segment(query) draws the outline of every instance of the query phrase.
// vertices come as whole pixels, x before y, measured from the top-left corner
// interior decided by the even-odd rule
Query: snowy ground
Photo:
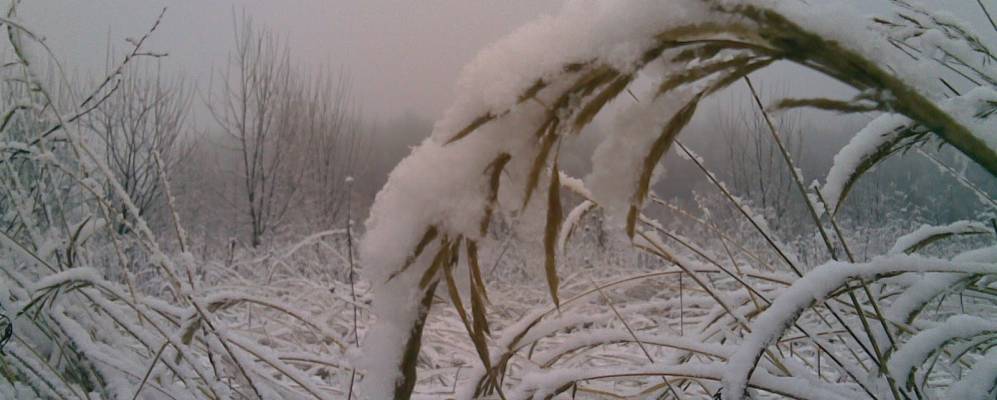
[[[34,113],[15,120],[17,135],[4,130],[3,152],[0,300],[10,328],[0,365],[0,398],[228,399],[341,398],[594,398],[993,399],[997,391],[997,226],[993,218],[997,202],[958,171],[941,168],[975,195],[976,218],[922,226],[916,206],[876,210],[879,219],[849,218],[845,198],[861,176],[889,155],[946,146],[993,176],[997,171],[995,65],[991,51],[954,17],[929,15],[900,0],[887,20],[870,19],[833,6],[767,1],[635,0],[627,3],[571,1],[561,14],[524,27],[488,49],[464,70],[457,100],[430,137],[394,170],[364,225],[274,241],[252,250],[235,246],[209,251],[186,232],[167,189],[168,227],[154,233],[106,162],[68,116],[54,114],[24,50],[15,54],[27,82],[11,110]],[[676,139],[704,98],[738,81],[754,90],[748,74],[779,59],[794,61],[855,87],[855,99],[791,99],[769,107],[756,98],[762,116],[797,104],[839,111],[881,113],[843,148],[820,185],[809,185],[784,149],[780,158],[804,207],[778,221],[729,189],[701,156]],[[560,143],[571,139],[617,96],[634,99],[614,111],[612,129],[591,154],[592,170],[579,180],[559,168]],[[711,192],[697,194],[694,205],[658,198],[654,190],[665,155],[694,164]],[[976,85],[951,94],[937,90],[955,72]],[[33,35],[10,34],[15,50]],[[37,127],[55,126],[33,140]]]

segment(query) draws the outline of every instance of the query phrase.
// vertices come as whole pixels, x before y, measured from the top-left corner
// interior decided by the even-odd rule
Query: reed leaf
[[[990,231],[983,229],[979,229],[972,227],[968,227],[967,229],[956,232],[948,232],[930,235],[914,243],[902,250],[905,253],[912,254],[933,243],[956,236],[967,236],[985,234],[989,234]]]
[[[454,263],[443,267],[446,283],[451,301],[459,316],[468,334],[483,365],[486,370],[491,368],[489,350],[488,352],[486,337],[483,331],[474,328],[465,310],[453,273]],[[474,302],[472,294],[472,308]],[[456,247],[453,251],[457,251]],[[474,289],[472,284],[472,292]]]
[[[477,293],[479,293],[482,300],[488,302],[487,288],[481,274],[478,253],[477,242],[468,239],[466,246],[466,250],[468,257],[468,266],[470,270],[470,277],[472,281],[472,288],[476,288]]]
[[[487,114],[480,116],[474,120],[445,143],[446,144],[450,144],[457,141],[462,139],[482,126],[487,123],[493,120],[497,117],[496,115],[491,113],[487,113]]]
[[[670,147],[680,131],[691,121],[703,93],[695,96],[680,109],[675,114],[663,128],[644,160],[642,169],[638,180],[637,189],[631,203],[627,218],[626,232],[630,238],[634,238],[636,225],[640,211],[641,205],[650,191],[650,184],[653,172],[657,164]]]
[[[540,148],[533,162],[527,179],[526,190],[522,206],[525,209],[529,202],[535,189],[538,185],[540,176],[546,164],[548,158],[559,136],[555,133],[557,126],[556,120],[548,126],[548,131],[540,140]]]
[[[615,79],[601,91],[590,101],[576,113],[572,128],[575,133],[579,132],[590,123],[602,108],[609,102],[617,97],[633,80],[633,75],[628,74],[619,76]]]
[[[428,245],[436,238],[439,233],[438,229],[435,225],[431,225],[427,229],[416,246],[413,253],[408,257],[402,267],[397,271],[388,276],[388,281],[389,281],[409,268],[414,262],[423,252]]]
[[[481,235],[485,235],[491,220],[492,216],[497,205],[497,201],[501,179],[501,175],[507,163],[511,160],[511,156],[507,153],[502,153],[489,165],[485,172],[489,174],[489,190],[487,198],[487,203],[484,214],[480,223],[480,231]]]
[[[558,237],[563,217],[562,203],[560,197],[560,189],[559,172],[557,160],[555,160],[553,166],[550,183],[548,187],[547,211],[546,226],[544,236],[545,260],[545,269],[549,292],[556,308],[560,308],[560,302],[558,294],[559,280],[557,273],[557,265],[556,258]]]
[[[400,371],[402,378],[397,380],[395,384],[395,397],[399,399],[406,399],[410,398],[414,389],[416,381],[418,355],[421,349],[423,329],[433,301],[433,296],[439,282],[435,281],[424,289],[419,310],[408,339],[405,345],[403,355],[400,364]]]
[[[434,257],[430,265],[420,278],[419,284],[420,288],[427,288],[432,282],[436,281],[437,272],[442,268],[444,268],[451,258],[450,253],[450,243],[447,237],[443,236],[440,241],[440,248]]]
[[[682,85],[698,81],[716,73],[739,67],[746,65],[756,58],[752,56],[739,56],[732,59],[712,63],[691,69],[687,69],[675,74],[669,76],[660,83],[656,92],[656,97],[671,91]]]
[[[831,210],[834,215],[839,211],[854,185],[863,175],[877,165],[896,153],[910,146],[915,143],[917,138],[923,136],[924,132],[911,125],[903,125],[896,128],[890,138],[885,141],[878,146],[875,151],[863,153],[860,161],[856,167],[849,172],[842,187],[841,193],[835,201],[835,208]],[[915,141],[910,141],[911,137]]]
[[[780,100],[769,108],[774,111],[779,111],[796,108],[811,108],[842,113],[859,113],[866,112],[883,111],[880,105],[866,102],[850,101],[846,101],[827,98],[787,98]]]

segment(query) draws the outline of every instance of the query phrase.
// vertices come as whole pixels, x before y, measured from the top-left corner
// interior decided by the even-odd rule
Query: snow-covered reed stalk
[[[982,387],[981,400],[995,391],[988,368],[993,355],[977,345],[932,353],[974,370],[965,376],[952,373],[956,369],[926,367],[903,376],[889,360],[907,345],[956,341],[966,337],[992,339],[993,332],[971,322],[959,337],[916,339],[919,332],[939,323],[947,313],[993,315],[993,250],[986,248],[945,259],[893,254],[864,264],[855,261],[833,219],[855,181],[886,157],[930,141],[950,146],[992,174],[997,174],[997,139],[992,130],[997,98],[993,51],[963,23],[931,14],[901,0],[891,1],[894,13],[869,19],[855,15],[845,6],[791,1],[650,0],[623,2],[570,2],[561,14],[528,26],[488,49],[465,69],[456,103],[437,124],[433,135],[395,169],[373,208],[361,252],[375,290],[374,310],[378,318],[364,346],[378,355],[367,360],[366,394],[374,398],[410,398],[416,385],[421,336],[430,316],[427,300],[442,279],[481,363],[462,395],[469,399],[495,394],[502,398],[549,398],[568,391],[612,392],[600,380],[626,381],[641,390],[621,395],[739,399],[756,390],[792,398],[833,399],[855,398],[902,399],[966,393],[968,387]],[[843,112],[882,112],[837,155],[819,195],[827,196],[823,205],[812,199],[785,148],[781,151],[830,256],[844,250],[849,259],[806,265],[709,171],[693,152],[676,141],[703,99],[777,61],[790,61],[851,86],[860,93],[853,99],[782,99],[771,110],[806,107]],[[605,106],[625,91],[638,91],[652,82],[643,102],[621,106],[615,124],[592,155],[593,169],[579,191],[590,204],[568,214],[569,222],[597,207],[636,244],[694,280],[696,312],[665,301],[637,304],[630,312],[645,306],[694,325],[700,342],[731,347],[712,358],[688,351],[673,351],[635,360],[633,352],[594,350],[609,342],[574,343],[555,321],[589,320],[573,313],[560,293],[568,287],[557,271],[572,229],[563,218],[561,188],[580,186],[563,178],[558,166],[561,144],[589,125]],[[660,163],[674,142],[693,161],[775,252],[781,265],[730,258],[732,266],[701,254],[685,257],[659,237],[644,212]],[[481,308],[468,318],[453,271],[466,264],[472,277],[479,262],[476,252],[462,251],[462,243],[486,246],[490,221],[499,213],[543,213],[543,269],[557,318],[534,314],[493,336],[471,325],[488,326]],[[922,313],[924,306],[946,292],[913,283],[922,274],[953,279],[952,291],[976,293],[981,302],[965,310]],[[576,368],[531,363],[533,348],[543,348],[530,332],[565,343],[581,357]],[[953,73],[973,89],[951,95],[937,90]],[[699,273],[695,257],[706,258],[718,275]],[[473,278],[467,286],[473,305],[483,286]],[[628,342],[647,344],[637,329]],[[604,365],[611,358],[609,370],[585,370],[592,365]],[[827,222],[838,236],[841,248],[833,242]],[[555,324],[550,330],[538,329],[545,321]],[[923,351],[910,350],[922,362]]]

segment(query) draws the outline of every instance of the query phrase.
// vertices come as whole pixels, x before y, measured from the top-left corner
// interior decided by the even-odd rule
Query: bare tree
[[[352,81],[343,73],[334,76],[326,71],[315,76],[306,77],[300,81],[300,96],[303,100],[297,110],[300,115],[295,118],[301,125],[295,155],[297,166],[304,174],[301,184],[303,190],[305,217],[326,227],[334,225],[342,215],[348,198],[351,194],[346,181],[348,177],[362,173],[364,166],[360,163],[367,158],[360,110],[352,94]]]
[[[240,158],[239,173],[243,188],[244,211],[250,226],[251,246],[257,247],[268,230],[283,218],[297,193],[297,179],[301,174],[287,169],[287,163],[299,125],[294,118],[297,98],[292,95],[293,73],[287,47],[275,34],[265,28],[257,28],[249,17],[244,14],[234,20],[235,49],[229,56],[227,68],[223,71],[220,98],[217,103],[208,101],[211,113],[223,130],[233,139]]]
[[[235,48],[229,58],[228,67],[223,73],[219,100],[208,102],[212,114],[227,136],[232,139],[239,161],[236,169],[241,185],[237,204],[247,218],[252,247],[260,246],[264,236],[294,217],[299,218],[310,225],[330,226],[341,216],[346,199],[350,194],[345,181],[348,175],[359,173],[364,147],[361,112],[354,99],[351,79],[344,73],[334,74],[322,69],[314,75],[292,65],[290,50],[276,35],[264,27],[258,27],[244,14],[234,20]]]
[[[772,213],[772,222],[778,229],[779,222],[797,205],[792,177],[787,169],[777,146],[774,142],[761,114],[752,102],[741,102],[724,107],[717,123],[721,136],[726,142],[727,171],[733,190],[759,208]],[[801,159],[803,143],[803,119],[798,111],[782,112],[773,121],[791,156],[797,160]]]
[[[142,216],[146,218],[160,198],[162,187],[156,165],[155,154],[159,155],[164,164],[165,171],[169,172],[189,154],[189,147],[182,138],[187,129],[187,119],[191,101],[191,90],[183,78],[164,78],[157,67],[144,70],[134,69],[121,76],[116,92],[86,117],[86,124],[103,143],[105,160]],[[122,217],[116,229],[123,234],[127,229],[126,221],[134,218],[124,204],[116,204],[115,209]]]

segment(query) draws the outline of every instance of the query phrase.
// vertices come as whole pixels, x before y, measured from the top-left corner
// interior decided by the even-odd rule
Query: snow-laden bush
[[[482,52],[463,72],[456,102],[437,124],[432,135],[394,170],[372,209],[361,253],[374,288],[374,309],[377,320],[366,340],[366,394],[373,398],[410,398],[417,383],[421,345],[436,290],[443,285],[479,358],[479,366],[461,397],[548,398],[564,392],[663,398],[744,398],[750,393],[812,399],[992,398],[994,394],[994,279],[997,269],[992,248],[985,247],[944,258],[920,256],[915,252],[931,241],[964,234],[992,234],[983,224],[972,222],[919,230],[898,241],[893,252],[864,263],[856,260],[835,217],[854,182],[887,156],[929,143],[952,147],[992,174],[997,173],[997,139],[993,115],[997,105],[997,72],[992,51],[967,25],[950,16],[935,16],[903,0],[890,1],[891,13],[869,18],[856,15],[846,4],[796,1],[638,0],[625,2],[570,1],[561,13],[527,26]],[[840,152],[821,189],[804,183],[772,123],[767,123],[831,260],[806,266],[677,139],[703,99],[737,82],[777,61],[789,61],[856,88],[854,99],[786,99],[768,106],[767,112],[803,106],[835,111],[882,113]],[[572,309],[575,298],[565,298],[558,269],[572,221],[596,207],[639,248],[674,266],[665,272],[689,279],[691,311],[670,300],[632,304],[620,311],[600,289],[588,293],[602,296],[611,313]],[[728,259],[719,259],[674,235],[643,213],[662,159],[675,145],[681,155],[693,161],[769,247],[770,258],[730,251]],[[478,252],[489,245],[488,228],[497,215],[515,215],[542,239],[543,272],[554,305],[498,332],[488,328],[487,293]],[[592,155],[593,170],[583,181],[563,176],[558,167],[560,145],[586,127],[605,106],[628,90],[635,101],[620,107],[613,126]],[[689,320],[691,334],[676,334],[667,328],[633,330],[626,319],[646,308],[658,309],[668,322]],[[565,216],[562,187],[567,187],[587,201]],[[629,343],[631,351],[591,354],[592,347]],[[545,349],[539,340],[565,330],[576,333]],[[592,355],[570,367],[557,362],[578,351]],[[952,295],[974,299],[953,309]],[[971,89],[959,91],[949,83],[954,76]],[[675,296],[670,287],[662,287],[665,299]]]
[[[157,237],[146,223],[143,214],[106,162],[100,142],[83,125],[87,115],[114,96],[127,65],[137,58],[162,56],[144,47],[160,20],[143,36],[129,40],[133,48],[97,87],[86,90],[70,86],[59,70],[53,79],[41,74],[47,65],[58,66],[43,40],[16,16],[16,1],[1,19],[11,51],[0,74],[3,113],[0,119],[0,306],[3,334],[0,356],[0,399],[206,399],[255,398],[276,399],[348,397],[356,374],[346,353],[357,344],[365,306],[363,283],[355,286],[335,278],[352,265],[352,254],[338,244],[352,239],[352,232],[341,230],[318,233],[296,244],[256,255],[232,257],[216,262],[206,255],[194,255],[198,243],[188,237],[179,221],[158,148],[146,149],[157,184],[161,184],[173,226],[168,237]]]

